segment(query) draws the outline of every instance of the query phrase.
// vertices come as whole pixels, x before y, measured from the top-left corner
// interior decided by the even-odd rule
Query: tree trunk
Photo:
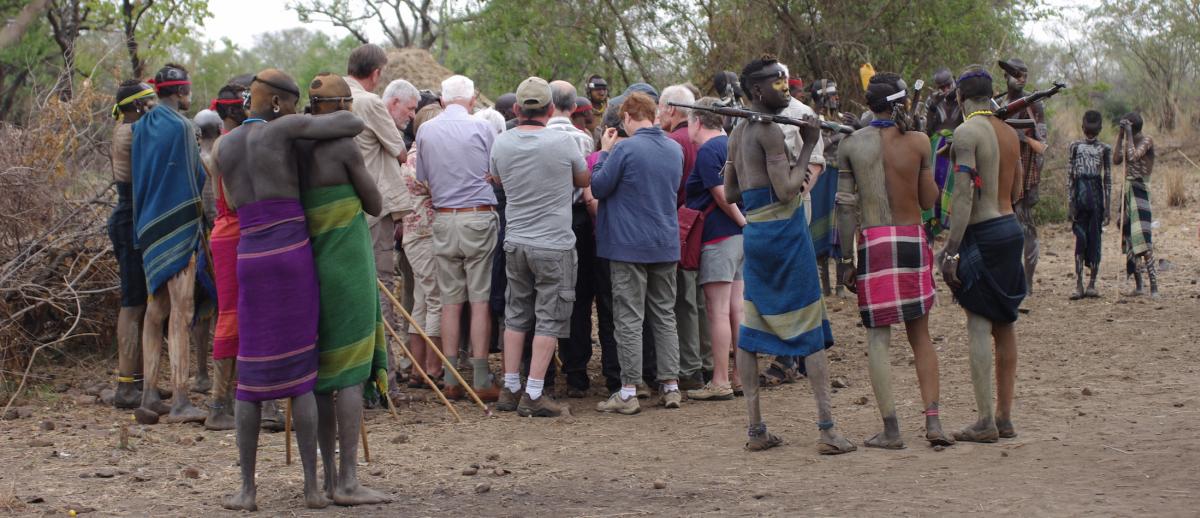
[[[139,51],[139,46],[136,36],[136,28],[135,17],[133,2],[130,0],[123,0],[122,5],[123,24],[126,47],[128,52],[131,66],[131,70],[134,78],[143,78],[145,74],[145,62],[140,58]],[[149,5],[143,8],[148,9]]]
[[[45,11],[49,4],[49,0],[31,0],[20,12],[17,17],[0,29],[0,51],[20,41],[25,33],[35,20]]]

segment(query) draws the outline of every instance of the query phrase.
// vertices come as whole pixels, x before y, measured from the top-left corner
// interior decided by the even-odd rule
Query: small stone
[[[193,467],[187,467],[182,470],[181,475],[186,478],[193,479],[200,479],[200,472],[197,468]]]
[[[139,473],[131,477],[134,481],[139,482],[146,482],[152,480],[152,478],[149,474]]]
[[[489,461],[496,461],[500,459],[500,454],[498,453],[491,453],[487,455],[486,459]]]
[[[45,502],[44,498],[39,496],[32,496],[26,498],[25,502],[28,504],[36,504]]]
[[[175,442],[182,446],[192,446],[195,444],[195,440],[190,437],[181,437]]]
[[[462,475],[465,476],[473,476],[477,474],[478,472],[478,468],[476,467],[467,467],[469,468],[464,468],[462,471]]]
[[[1094,395],[1094,392],[1089,388],[1084,387],[1081,391],[1081,394],[1085,396],[1090,396]]]
[[[474,490],[478,494],[488,493],[491,489],[491,485],[487,483],[482,483],[475,485]]]
[[[97,396],[84,394],[86,395],[82,395],[76,396],[74,400],[77,405],[88,405],[95,404],[98,400]]]
[[[198,443],[204,441],[205,437],[202,435],[198,435],[194,437],[194,442]]]
[[[47,439],[36,438],[29,441],[28,445],[31,447],[47,447],[54,446],[53,442]]]
[[[849,386],[848,381],[844,377],[838,376],[839,377],[834,377],[831,384],[833,388],[848,388]]]
[[[369,473],[373,476],[382,476],[384,472],[380,469],[381,470],[374,470]]]
[[[500,468],[495,468],[492,472],[493,475],[499,477],[505,476],[511,473],[509,470]]]
[[[52,431],[57,427],[53,421],[45,420],[39,423],[39,428],[43,431]]]
[[[1184,405],[1184,403],[1182,402],[1177,402],[1172,405],[1176,408],[1182,408]]]
[[[661,479],[657,479],[653,481],[653,485],[654,489],[663,489],[667,487],[667,482]]]
[[[755,493],[753,496],[754,499],[759,500],[763,499],[763,498],[767,497],[767,493]]]
[[[1008,452],[1004,451],[1001,452],[1001,457],[1007,457],[1009,456]]]
[[[398,434],[391,439],[391,444],[403,444],[408,443],[410,437],[406,434]]]
[[[117,470],[110,468],[103,468],[94,472],[94,476],[98,478],[114,478],[117,474]]]
[[[866,405],[869,401],[867,397],[866,396],[862,396],[852,401],[856,405]]]
[[[107,388],[100,392],[99,396],[102,403],[106,405],[112,405],[115,398],[115,390]]]
[[[84,394],[91,396],[98,396],[100,392],[104,389],[108,387],[108,383],[98,382],[88,386],[84,390]]]
[[[936,452],[940,452],[945,450],[945,446],[941,445],[934,445],[932,449]]]

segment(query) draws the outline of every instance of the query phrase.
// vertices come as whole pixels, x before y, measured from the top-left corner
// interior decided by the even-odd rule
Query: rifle
[[[913,120],[912,128],[922,133],[926,133],[927,129],[927,105],[921,97],[924,81],[921,79],[917,79],[914,83],[913,88],[912,111],[910,116]]]
[[[1065,84],[1059,81],[1055,81],[1051,89],[1039,91],[1011,102],[1006,105],[999,108],[994,112],[995,116],[1002,120],[1006,119],[1008,115],[1017,113],[1032,104],[1055,95],[1060,91],[1066,88]]]
[[[786,116],[728,107],[713,107],[701,106],[683,103],[668,102],[668,105],[678,107],[714,113],[729,117],[743,118],[758,122],[766,122],[803,127],[810,127],[815,123],[822,129],[847,134],[855,132],[853,128],[829,121],[815,119],[811,122]]]

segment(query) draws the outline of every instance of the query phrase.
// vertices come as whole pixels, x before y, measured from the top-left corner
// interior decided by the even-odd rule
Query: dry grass
[[[1164,175],[1164,184],[1166,192],[1166,198],[1168,206],[1173,207],[1181,207],[1185,206],[1188,200],[1186,179],[1189,175],[1187,171],[1181,167],[1171,167],[1165,168]]]

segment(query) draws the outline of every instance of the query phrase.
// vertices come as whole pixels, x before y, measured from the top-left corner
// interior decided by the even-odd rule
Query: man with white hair
[[[400,276],[403,289],[401,299],[404,309],[412,314],[415,306],[414,293],[416,282],[413,267],[401,243],[403,230],[403,217],[416,209],[416,203],[401,174],[376,184],[385,203],[384,212],[392,215],[394,230],[394,273]],[[420,91],[408,81],[401,79],[395,79],[385,88],[382,98],[388,114],[403,138],[406,129],[415,117],[421,96]],[[391,368],[400,369],[406,368],[408,362],[402,357]],[[403,332],[406,326],[402,319],[397,330]],[[405,162],[408,155],[406,151],[397,163]],[[406,140],[406,144],[412,143]]]
[[[599,297],[602,278],[598,261],[592,218],[589,212],[593,214],[599,203],[592,195],[589,187],[575,189],[572,206],[572,228],[575,238],[576,266],[575,299],[570,320],[570,337],[559,341],[564,373],[567,379],[569,397],[585,397],[591,386],[586,367],[592,356],[592,322],[591,318],[593,301],[597,304],[598,319],[605,323],[600,326],[599,334],[601,342],[610,342],[615,350],[615,338],[613,334],[611,305]],[[584,158],[595,150],[595,144],[591,134],[576,127],[571,118],[576,109],[578,97],[576,87],[567,81],[557,80],[549,83],[552,96],[552,114],[545,128],[565,133],[571,137]]]
[[[373,92],[379,84],[383,65],[387,65],[387,56],[382,48],[373,44],[364,44],[350,53],[345,79],[351,90],[352,112],[365,122],[366,128],[354,138],[362,154],[367,171],[373,177],[383,199],[383,208],[379,216],[368,216],[368,223],[372,238],[378,279],[390,288],[394,286],[396,221],[402,218],[409,203],[406,189],[400,173],[400,164],[406,160],[407,153],[403,138],[390,109],[389,103]],[[381,308],[385,319],[394,326],[399,325],[392,303],[381,293]],[[395,386],[396,359],[388,340],[389,386]],[[396,94],[404,88],[396,87]]]
[[[697,272],[678,268],[677,273],[677,285],[675,311],[680,353],[680,390],[696,390],[703,387],[702,370],[712,371],[711,347],[703,292],[698,289]],[[688,135],[688,110],[670,105],[668,103],[694,104],[696,100],[692,91],[686,85],[671,85],[663,90],[658,101],[658,125],[683,149],[683,168],[678,191],[677,206],[681,206],[686,199],[685,184],[693,169],[698,148]]]
[[[489,169],[491,149],[495,134],[489,123],[469,115],[477,100],[474,82],[465,76],[453,75],[442,82],[441,96],[445,112],[422,125],[415,142],[422,154],[416,165],[416,180],[427,182],[436,213],[433,225],[433,241],[437,267],[437,282],[442,298],[442,328],[443,350],[452,366],[456,362],[464,303],[470,302],[470,336],[474,389],[483,400],[496,401],[500,390],[490,379],[487,361],[491,320],[489,304],[491,270],[499,223]],[[465,392],[449,369],[445,369],[446,396],[460,399]]]

